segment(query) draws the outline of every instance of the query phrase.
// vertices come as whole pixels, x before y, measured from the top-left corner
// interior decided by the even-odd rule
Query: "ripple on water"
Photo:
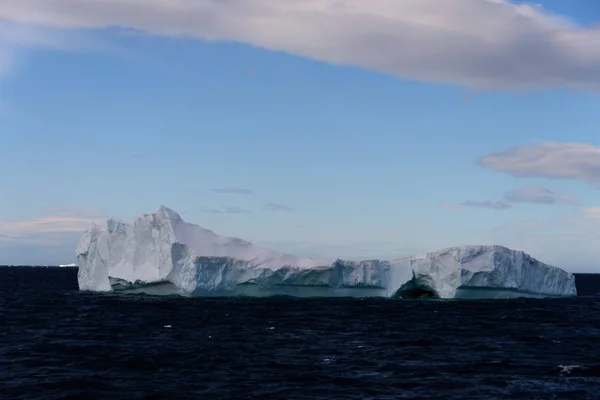
[[[600,316],[597,298],[490,301],[408,301],[373,299],[195,299],[77,293],[74,270],[51,269],[0,271],[0,393],[9,399],[106,398],[144,399],[174,397],[185,399],[416,399],[597,399],[600,385]]]

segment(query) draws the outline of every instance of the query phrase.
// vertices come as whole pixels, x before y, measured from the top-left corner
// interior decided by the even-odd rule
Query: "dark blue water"
[[[204,299],[162,298],[134,295],[102,295],[77,292],[76,269],[40,268],[0,268],[0,399],[396,399],[600,399],[600,296],[565,299],[490,301],[414,301],[371,299]]]

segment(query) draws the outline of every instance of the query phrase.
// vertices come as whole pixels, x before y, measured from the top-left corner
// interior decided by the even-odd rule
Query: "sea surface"
[[[483,301],[452,301],[430,300],[245,298],[197,299],[85,293],[77,291],[76,268],[11,268],[0,268],[0,399],[344,399],[484,399],[600,399],[600,297],[591,296],[563,299],[526,299]]]

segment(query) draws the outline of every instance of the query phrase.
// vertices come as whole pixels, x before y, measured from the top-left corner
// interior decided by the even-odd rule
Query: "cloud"
[[[53,245],[73,241],[85,230],[95,223],[100,223],[105,219],[103,218],[84,216],[56,215],[17,221],[0,221],[0,242],[14,242],[45,245]]]
[[[248,195],[253,195],[256,193],[252,190],[243,188],[231,187],[226,187],[222,188],[218,188],[213,190],[215,192],[223,194],[229,194]]]
[[[235,207],[222,207],[224,208],[216,209],[206,209],[200,210],[203,212],[215,214],[245,214],[252,213],[252,211],[246,209]]]
[[[0,244],[3,248],[3,255],[8,247],[15,248],[22,248],[18,246],[34,246],[30,248],[44,248],[50,246],[62,246],[73,252],[80,235],[94,224],[101,224],[107,219],[103,215],[105,210],[99,207],[81,206],[52,206],[42,209],[52,214],[41,217],[14,221],[0,221]]]
[[[537,4],[518,4],[505,0],[313,0],[291,1],[239,0],[234,1],[158,0],[10,0],[0,2],[0,17],[14,22],[64,28],[93,28],[122,27],[157,35],[189,36],[212,41],[230,41],[246,43],[271,50],[281,51],[337,65],[352,65],[408,79],[491,89],[546,88],[566,87],[596,90],[600,88],[600,47],[600,27],[584,28],[563,17],[552,14]]]
[[[600,222],[600,207],[587,207],[582,210],[582,211],[585,218],[590,219],[594,221]]]
[[[294,212],[293,208],[284,204],[276,203],[266,203],[262,206],[264,206],[265,210],[270,211]]]
[[[448,210],[457,210],[478,208],[481,209],[504,210],[512,208],[510,204],[500,201],[491,201],[467,201],[459,203],[442,203],[441,207]]]
[[[30,50],[42,48],[62,49],[65,42],[60,34],[54,29],[44,27],[24,25],[4,20],[0,17],[0,84],[18,68],[21,60]],[[11,105],[7,104],[5,99],[1,98],[1,85],[0,88],[0,118],[10,114]]]
[[[557,192],[538,186],[531,185],[533,186],[523,186],[508,192],[505,195],[505,200],[514,203],[523,203],[546,204],[550,205],[559,204],[568,204],[573,205],[578,203],[572,198],[565,194]]]
[[[486,155],[477,162],[484,167],[490,169],[507,173],[515,177],[542,177],[550,179],[565,179],[582,181],[595,186],[600,186],[600,147],[589,144],[579,143],[568,143],[542,142],[535,146],[524,146],[514,147],[502,152]]]
[[[94,215],[102,215],[105,211],[102,207],[80,206],[51,206],[44,209],[53,212],[58,212],[62,214],[68,214],[80,216],[87,215],[87,216]]]
[[[57,50],[65,50],[72,47],[75,42],[72,36],[66,32],[52,27],[29,24],[23,24],[5,19],[0,16],[0,78],[4,77],[12,73],[17,64],[20,57],[29,50],[35,49],[46,48]],[[8,4],[1,4],[0,8],[4,8]]]
[[[480,229],[473,232],[482,242],[501,244],[516,249],[521,249],[544,262],[559,266],[573,272],[597,272],[599,266],[598,261],[600,257],[600,207],[590,207],[580,209],[577,214],[567,217],[557,217],[546,219],[509,220],[498,226],[491,228]]]
[[[498,210],[505,210],[513,207],[512,203],[526,203],[554,205],[559,204],[572,205],[576,205],[577,201],[571,197],[565,194],[557,192],[538,186],[530,185],[532,186],[523,186],[508,192],[504,195],[504,201],[498,201],[491,200],[483,201],[467,201],[460,203],[442,203],[441,207],[448,210],[457,210],[479,208]]]

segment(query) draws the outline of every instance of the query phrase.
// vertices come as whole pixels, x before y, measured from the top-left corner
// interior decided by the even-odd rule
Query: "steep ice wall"
[[[83,234],[77,248],[79,270],[78,279],[80,290],[103,291],[123,290],[162,294],[174,293],[189,296],[215,296],[238,295],[262,296],[279,295],[306,296],[380,296],[384,297],[409,296],[418,293],[443,298],[501,298],[521,296],[571,296],[576,294],[574,276],[561,269],[541,263],[523,252],[511,250],[501,246],[460,246],[422,255],[389,261],[372,260],[354,261],[303,258],[263,249],[243,240],[218,236],[213,232],[183,221],[176,212],[161,206],[156,213],[141,215],[131,223],[110,219],[103,228],[94,226]]]
[[[193,264],[198,256],[209,257],[226,257],[244,262],[247,267],[257,267],[269,269],[276,269],[282,266],[291,265],[301,268],[311,268],[321,264],[326,266],[334,260],[318,260],[283,254],[258,247],[240,239],[223,237],[201,227],[183,221],[177,213],[161,205],[156,213],[138,216],[131,222],[109,219],[104,227],[94,226],[83,234],[77,248],[77,257],[80,264],[79,284],[81,290],[107,290],[106,282],[123,286],[147,283],[155,283],[180,279],[176,271],[189,273],[187,264]],[[183,254],[190,259],[183,259]]]
[[[551,266],[536,260],[526,253],[495,245],[478,245],[476,246],[463,246],[444,249],[421,256],[406,258],[404,264],[410,263],[414,278],[401,289],[416,287],[430,292],[441,298],[463,298],[516,297],[517,294],[533,297],[544,296],[576,296],[575,281],[573,275],[557,267]]]

